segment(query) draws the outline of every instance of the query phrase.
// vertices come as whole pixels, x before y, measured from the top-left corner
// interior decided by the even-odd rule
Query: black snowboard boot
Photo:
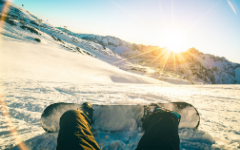
[[[136,150],[145,150],[149,149],[154,150],[160,149],[165,150],[179,150],[180,148],[180,141],[178,133],[178,127],[181,116],[175,112],[170,111],[155,104],[148,106],[146,106],[144,111],[144,115],[142,119],[142,128],[143,128],[145,132],[140,141],[138,145]]]
[[[180,115],[177,113],[173,111],[171,111],[163,107],[160,107],[156,104],[151,104],[148,106],[144,106],[144,115],[142,119],[141,118],[142,124],[142,126],[144,130],[146,130],[149,119],[149,117],[154,116],[152,115],[158,114],[158,115],[160,118],[165,117],[163,118],[168,117],[169,117],[173,120],[174,124],[179,125],[181,119],[181,115]]]
[[[81,110],[83,111],[86,116],[85,117],[88,122],[90,125],[93,124],[94,124],[93,117],[93,113],[94,109],[93,109],[91,104],[87,102],[84,102],[81,106]]]

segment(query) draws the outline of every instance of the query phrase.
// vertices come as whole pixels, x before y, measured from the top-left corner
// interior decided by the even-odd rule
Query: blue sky
[[[170,47],[174,44],[173,49],[177,47],[179,51],[184,51],[189,48],[194,47],[202,52],[225,57],[231,61],[240,63],[240,0],[67,0],[15,0],[12,2],[20,6],[24,3],[24,8],[36,15],[42,18],[55,26],[68,26],[68,29],[78,33],[89,33],[103,35],[111,35],[133,43],[148,45],[157,45],[161,47],[169,46]]]

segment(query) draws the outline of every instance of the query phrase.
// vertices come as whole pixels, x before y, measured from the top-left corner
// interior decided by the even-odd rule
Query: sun
[[[176,33],[170,33],[166,35],[165,40],[165,45],[167,46],[168,50],[172,51],[176,53],[178,53],[184,51],[183,47],[183,43],[184,39],[183,41],[184,38],[182,34]]]

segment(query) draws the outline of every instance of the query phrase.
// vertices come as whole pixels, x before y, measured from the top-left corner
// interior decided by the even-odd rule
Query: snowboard
[[[198,112],[196,108],[192,105],[188,103],[184,102],[171,102],[169,103],[154,103],[147,105],[105,105],[93,104],[92,107],[94,109],[92,118],[94,123],[91,126],[93,129],[111,132],[130,131],[129,130],[141,129],[142,123],[141,119],[143,118],[144,114],[147,109],[153,109],[156,107],[163,107],[171,111],[176,112],[182,116],[180,121],[179,128],[190,128],[197,129],[200,123],[200,117]],[[43,112],[41,118],[41,124],[43,128],[46,132],[59,132],[59,124],[60,118],[65,111],[72,110],[82,110],[81,104],[69,103],[59,102],[61,103],[55,103],[48,106]]]

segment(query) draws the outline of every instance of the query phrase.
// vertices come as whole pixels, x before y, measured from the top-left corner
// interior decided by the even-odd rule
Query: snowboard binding
[[[84,102],[81,106],[81,110],[83,111],[87,118],[86,118],[88,121],[90,125],[94,124],[93,117],[93,113],[94,109],[93,109],[91,104],[87,102]]]

